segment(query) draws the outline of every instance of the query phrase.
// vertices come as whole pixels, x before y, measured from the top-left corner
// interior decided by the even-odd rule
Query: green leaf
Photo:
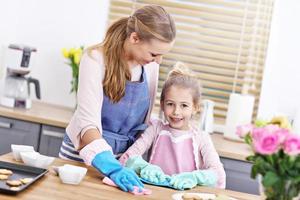
[[[255,160],[255,155],[249,155],[251,156],[247,156],[246,159],[247,161],[254,162]]]
[[[263,180],[262,182],[265,187],[270,187],[274,185],[279,181],[280,181],[280,180],[276,173],[269,171],[269,173],[268,171],[264,177],[263,176]]]
[[[257,170],[257,166],[255,165],[253,165],[251,171],[251,178],[254,179],[255,179],[258,173]]]
[[[250,146],[252,143],[252,138],[250,134],[247,134],[244,139],[245,143],[249,144]]]
[[[263,127],[267,125],[268,123],[268,121],[260,119],[256,119],[258,120],[255,120],[255,126],[258,127]]]

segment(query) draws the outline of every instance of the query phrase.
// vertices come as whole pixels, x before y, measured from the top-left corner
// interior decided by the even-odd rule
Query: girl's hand
[[[140,173],[141,178],[142,178],[156,184],[162,183],[166,181],[167,181],[168,176],[164,174],[164,173],[160,167],[155,165],[149,164],[143,168]]]

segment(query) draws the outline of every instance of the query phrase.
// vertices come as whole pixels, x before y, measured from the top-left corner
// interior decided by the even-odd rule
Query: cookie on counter
[[[14,173],[10,170],[6,169],[0,169],[0,174],[5,175],[11,175]]]
[[[186,193],[182,195],[182,199],[185,200],[204,200],[202,198],[195,194],[187,193]]]
[[[32,182],[33,180],[33,178],[24,178],[20,179],[20,180],[22,184],[26,184]]]
[[[10,190],[16,191],[20,190],[20,187],[10,187]]]
[[[7,180],[8,179],[8,175],[0,174],[0,180]]]
[[[8,180],[7,179],[6,184],[12,187],[16,187],[22,185],[22,182],[19,180]]]

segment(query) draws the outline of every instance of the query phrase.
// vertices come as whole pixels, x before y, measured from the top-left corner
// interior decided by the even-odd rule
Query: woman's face
[[[157,62],[159,65],[162,61],[162,56],[171,50],[172,46],[173,48],[174,41],[169,43],[163,42],[159,40],[155,39],[152,39],[148,41],[144,41],[140,40],[136,34],[137,33],[132,33],[129,39],[128,44],[128,56],[129,60],[137,64],[144,65],[145,65],[151,62]]]

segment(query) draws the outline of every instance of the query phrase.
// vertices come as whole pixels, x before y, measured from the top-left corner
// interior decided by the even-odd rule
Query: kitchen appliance
[[[16,44],[10,44],[8,47],[6,57],[6,62],[5,67],[7,68],[8,72],[18,74],[28,74],[31,70],[31,68],[34,62],[37,50],[36,48],[28,46]]]
[[[35,48],[22,45],[12,44],[8,46],[6,61],[5,65],[7,70],[6,76],[4,84],[4,91],[2,92],[2,96],[0,100],[0,104],[5,106],[12,107],[31,108],[30,89],[30,84],[33,83],[35,87],[36,96],[39,100],[41,98],[40,91],[40,85],[38,80],[31,77],[27,77],[31,70],[32,64],[32,60],[34,53],[35,55],[36,50]]]
[[[204,131],[208,133],[213,133],[214,131],[214,107],[215,103],[213,101],[205,99],[204,101],[203,99],[203,111],[201,115],[200,127],[202,131]]]

